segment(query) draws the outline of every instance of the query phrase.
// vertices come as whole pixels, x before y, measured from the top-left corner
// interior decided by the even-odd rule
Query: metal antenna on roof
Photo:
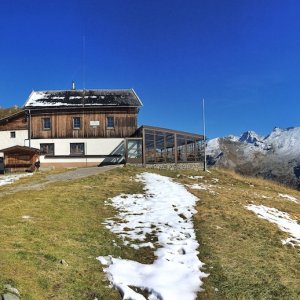
[[[206,134],[205,113],[205,106],[204,99],[203,97],[202,106],[203,106],[202,109],[203,124],[203,128],[204,144],[204,166],[203,170],[206,171],[207,169],[206,152]]]

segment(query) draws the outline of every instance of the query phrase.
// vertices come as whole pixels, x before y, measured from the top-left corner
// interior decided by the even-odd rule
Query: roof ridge
[[[32,90],[32,92],[60,92],[75,91],[73,92],[80,91],[133,91],[133,89],[131,88],[128,88],[124,89],[77,89],[73,90],[71,89],[55,90]]]
[[[84,89],[80,90],[58,90],[32,91],[24,105],[25,108],[44,107],[58,107],[89,106],[115,106],[122,107],[120,106],[131,107],[142,107],[143,105],[140,99],[133,89]]]

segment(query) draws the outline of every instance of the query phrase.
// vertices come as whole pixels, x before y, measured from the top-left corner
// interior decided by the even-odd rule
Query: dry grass
[[[138,183],[130,180],[130,174],[135,172],[118,169],[104,174],[75,181],[71,183],[58,183],[50,185],[41,190],[23,191],[6,195],[0,198],[0,206],[2,210],[0,221],[0,239],[1,243],[0,254],[0,283],[11,283],[21,291],[23,299],[95,299],[119,299],[118,293],[109,287],[100,264],[96,259],[97,256],[111,254],[117,257],[121,255],[133,259],[136,254],[134,250],[123,246],[119,243],[120,247],[115,247],[113,241],[118,239],[101,224],[105,218],[114,216],[114,212],[111,207],[104,204],[105,200],[122,192],[129,193],[141,192],[142,186]],[[61,264],[62,259],[67,264]],[[30,217],[24,219],[24,215]],[[19,184],[24,183],[21,179]],[[148,259],[145,254],[144,260]]]
[[[121,169],[117,169],[100,175],[74,181],[67,184],[63,182],[49,185],[40,190],[30,191],[22,191],[0,197],[1,216],[0,221],[0,271],[0,283],[11,283],[21,291],[23,299],[108,299],[120,299],[119,294],[110,287],[100,264],[95,258],[101,255],[111,255],[151,264],[154,258],[151,250],[145,249],[137,251],[122,245],[121,241],[101,224],[106,218],[115,216],[115,212],[111,206],[104,205],[106,200],[121,193],[142,193],[142,185],[132,179],[136,174],[146,169],[129,167]],[[262,204],[288,212],[293,217],[299,220],[300,212],[300,205],[278,197],[278,193],[284,193],[300,198],[300,192],[261,179],[245,177],[222,170],[213,170],[209,173],[190,171],[161,171],[147,170],[171,177],[184,184],[202,183],[211,186],[209,190],[189,190],[200,198],[197,207],[198,213],[193,217],[197,236],[200,243],[199,258],[207,264],[205,271],[211,275],[204,282],[205,291],[198,294],[198,299],[300,299],[300,251],[289,246],[283,246],[280,241],[288,236],[279,230],[276,226],[258,218],[244,207],[248,203]],[[44,175],[33,175],[36,177],[23,179],[13,185],[27,184],[30,180],[43,181]],[[187,175],[203,175],[202,179],[193,180]],[[11,187],[1,187],[0,193]],[[63,259],[67,264],[60,264]],[[21,218],[28,215],[29,219]],[[118,246],[114,246],[114,239]]]
[[[252,203],[261,204],[288,212],[293,217],[299,220],[300,212],[300,205],[278,197],[278,193],[286,193],[300,199],[300,192],[260,179],[241,176],[224,170],[212,170],[212,173],[205,174],[203,179],[198,181],[212,185],[211,189],[216,193],[203,190],[191,190],[200,200],[197,207],[198,213],[195,217],[195,226],[197,230],[197,236],[200,243],[200,256],[207,266],[206,271],[210,273],[204,284],[205,292],[199,294],[199,299],[300,299],[300,250],[292,247],[282,245],[281,240],[288,236],[277,228],[277,226],[266,221],[257,218],[255,214],[245,209],[245,205]],[[216,184],[213,178],[220,180]]]

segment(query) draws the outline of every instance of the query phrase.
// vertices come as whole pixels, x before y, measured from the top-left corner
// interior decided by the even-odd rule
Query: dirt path
[[[80,168],[62,173],[58,174],[49,175],[44,178],[42,182],[39,182],[35,183],[35,182],[24,184],[19,185],[12,188],[9,188],[0,194],[0,197],[9,194],[24,190],[35,190],[40,189],[46,186],[47,184],[56,182],[67,181],[77,180],[78,179],[90,176],[100,174],[112,169],[122,167],[122,165],[108,165],[110,166],[96,167]]]

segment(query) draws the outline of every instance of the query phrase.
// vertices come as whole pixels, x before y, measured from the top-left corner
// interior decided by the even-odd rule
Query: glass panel
[[[73,120],[73,128],[76,129],[80,129],[81,126],[80,117],[74,117]]]
[[[166,136],[166,161],[170,163],[174,163],[175,161],[175,153],[174,149],[175,145],[175,141],[174,134],[167,133]]]
[[[110,128],[114,128],[114,117],[110,116],[108,117],[107,118],[107,127]]]
[[[84,143],[71,143],[70,146],[70,154],[73,155],[84,155]]]
[[[166,158],[165,152],[166,154],[165,147],[165,135],[163,132],[157,131],[155,132],[155,136],[156,154],[156,162],[165,162]]]
[[[155,157],[154,140],[154,131],[146,130],[145,133],[145,150],[146,162],[150,163],[154,163],[155,161]]]
[[[50,118],[44,118],[43,121],[43,129],[51,129],[51,122]]]
[[[197,159],[195,149],[195,140],[190,138],[188,138],[187,141],[187,161],[197,161]]]
[[[141,158],[142,156],[142,141],[140,140],[129,140],[128,143],[128,150],[127,148],[128,154],[128,158]]]
[[[44,155],[49,154],[54,155],[54,144],[52,143],[48,144],[46,143],[42,143],[44,144],[40,144],[40,146],[41,154]]]
[[[185,136],[179,135],[177,135],[177,161],[180,162],[186,162],[187,158],[186,157],[186,140]]]

